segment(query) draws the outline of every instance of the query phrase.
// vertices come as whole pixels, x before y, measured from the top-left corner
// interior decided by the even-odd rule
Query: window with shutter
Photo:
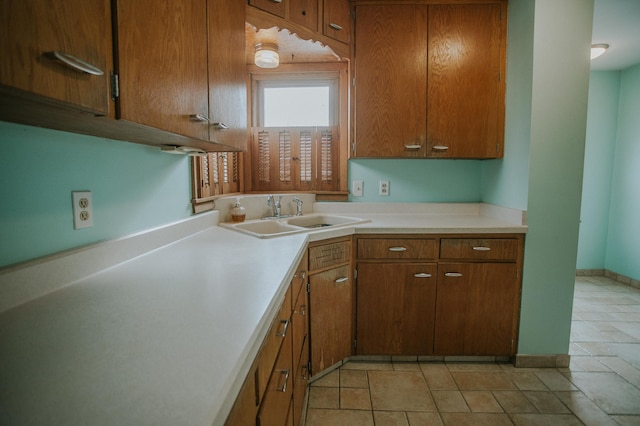
[[[193,198],[192,202],[194,206],[200,203],[206,202],[218,195],[236,193],[241,191],[240,180],[240,175],[241,153],[235,152],[217,152],[197,157],[193,157],[192,165],[193,175],[192,179],[193,187]]]

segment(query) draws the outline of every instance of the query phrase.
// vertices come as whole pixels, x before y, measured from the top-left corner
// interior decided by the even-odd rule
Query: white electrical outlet
[[[72,191],[73,215],[74,229],[79,229],[93,226],[93,213],[92,196],[90,191]]]
[[[352,183],[352,195],[355,197],[362,197],[363,195],[363,181],[361,180],[354,180]]]
[[[390,185],[389,181],[384,180],[380,180],[382,181],[379,181],[379,195],[382,196],[389,196],[390,190],[389,183]]]

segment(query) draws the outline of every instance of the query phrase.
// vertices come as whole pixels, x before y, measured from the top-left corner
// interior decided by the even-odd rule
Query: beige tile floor
[[[311,384],[305,426],[348,426],[489,425],[640,425],[640,290],[623,285],[604,277],[577,277],[570,348],[571,364],[568,369],[516,369],[510,364],[478,363],[400,363],[350,362]]]

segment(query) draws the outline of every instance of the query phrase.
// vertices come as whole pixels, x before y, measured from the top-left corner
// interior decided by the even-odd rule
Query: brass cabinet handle
[[[342,283],[348,281],[348,277],[342,277],[337,279],[336,278],[335,283]]]
[[[462,277],[462,275],[461,273],[453,272],[448,272],[450,273],[445,273],[445,276],[448,277]]]
[[[275,3],[280,3],[283,1],[281,0],[269,0]]]
[[[289,320],[281,320],[280,323],[284,325],[283,326],[282,331],[278,332],[276,332],[276,336],[281,337],[285,337],[289,324]]]
[[[491,249],[490,247],[482,246],[477,246],[473,247],[473,250],[478,251],[490,251]]]
[[[306,306],[307,305],[304,304],[300,305],[300,310],[296,311],[293,312],[296,314],[305,315],[306,311]]]
[[[407,144],[409,145],[405,145],[405,149],[413,150],[417,150],[422,148],[422,145],[416,144]]]
[[[212,126],[220,130],[224,130],[229,128],[229,126],[223,122],[216,122],[212,123]]]
[[[77,71],[83,72],[92,75],[100,76],[105,74],[103,71],[95,66],[83,60],[71,55],[62,52],[56,51],[52,51],[50,52],[46,52],[45,55],[51,58],[59,61],[69,67]]]
[[[333,29],[338,31],[343,30],[343,27],[339,25],[332,22],[333,23],[329,23],[329,27]]]
[[[449,147],[448,146],[438,145],[434,145],[432,148],[435,150],[439,150],[444,151],[448,150]]]

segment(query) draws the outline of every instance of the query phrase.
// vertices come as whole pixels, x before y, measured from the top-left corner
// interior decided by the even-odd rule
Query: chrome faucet
[[[295,204],[296,202],[296,216],[302,216],[303,214],[302,209],[303,201],[299,198],[296,197],[292,200]]]
[[[274,218],[280,218],[281,214],[281,202],[282,196],[278,196],[278,197],[277,201],[274,196],[275,195],[269,195],[267,198],[267,205],[272,208]]]

